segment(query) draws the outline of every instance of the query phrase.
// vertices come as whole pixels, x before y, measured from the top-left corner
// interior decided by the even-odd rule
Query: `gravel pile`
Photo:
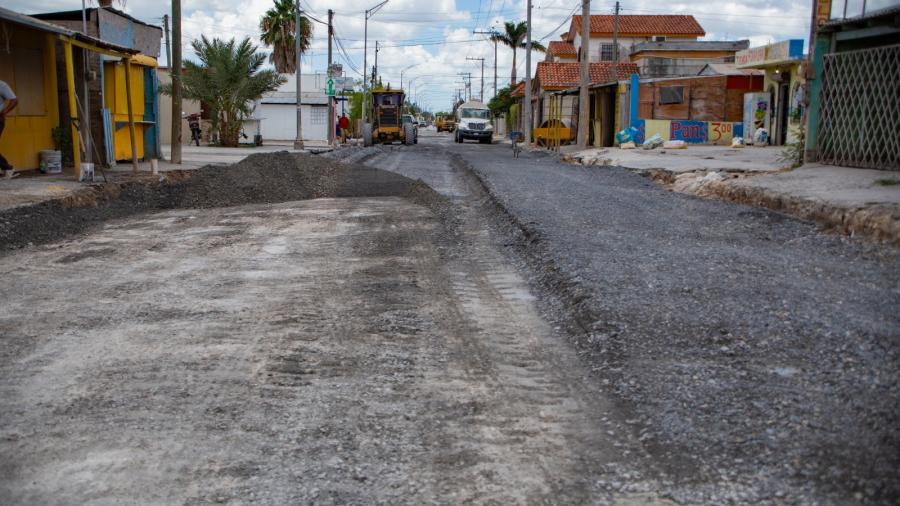
[[[900,374],[900,254],[890,247],[876,246],[820,233],[810,224],[768,211],[666,192],[644,178],[621,169],[576,167],[530,153],[513,162],[506,148],[453,149],[480,178],[518,234],[518,244],[545,290],[564,299],[578,344],[595,367],[599,379],[638,411],[642,439],[676,483],[670,496],[685,503],[825,502],[842,504],[860,502],[895,503],[900,499]]]
[[[79,233],[107,220],[155,210],[178,208],[207,208],[259,203],[273,203],[325,197],[408,197],[422,204],[439,207],[441,198],[422,184],[394,173],[372,168],[347,160],[343,161],[312,155],[279,152],[252,155],[229,167],[209,166],[196,170],[167,173],[155,178],[147,177],[106,185],[98,185],[74,202],[70,199],[47,201],[36,205],[14,208],[0,213],[0,251],[54,241],[71,234]]]

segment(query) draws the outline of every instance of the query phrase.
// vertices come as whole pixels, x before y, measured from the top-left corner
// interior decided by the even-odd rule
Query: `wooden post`
[[[63,41],[66,76],[67,92],[69,104],[69,111],[71,119],[70,123],[72,139],[73,159],[74,163],[76,180],[80,180],[81,170],[80,164],[81,162],[79,137],[78,126],[78,116],[76,98],[72,44],[68,41]]]
[[[130,139],[132,155],[133,173],[137,173],[138,169],[136,140],[133,110],[133,106],[131,80],[131,58],[125,58],[125,75],[126,97]]]

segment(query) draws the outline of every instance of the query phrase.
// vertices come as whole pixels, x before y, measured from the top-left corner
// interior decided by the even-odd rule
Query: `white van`
[[[460,144],[466,139],[476,139],[481,143],[489,144],[492,142],[493,130],[490,111],[486,105],[480,101],[474,100],[470,100],[458,106],[456,113],[456,120],[455,141]]]

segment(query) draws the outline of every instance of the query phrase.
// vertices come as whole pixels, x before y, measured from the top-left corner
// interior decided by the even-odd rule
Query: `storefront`
[[[805,81],[804,77],[806,61],[803,54],[804,41],[800,39],[794,39],[752,48],[738,52],[735,57],[736,69],[758,69],[765,72],[763,91],[768,97],[771,122],[769,126],[769,137],[771,145],[781,145],[796,142],[799,136],[805,103]]]

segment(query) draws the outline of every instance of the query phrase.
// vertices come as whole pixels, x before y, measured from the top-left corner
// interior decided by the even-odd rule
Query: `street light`
[[[405,68],[400,71],[400,88],[402,91],[403,87],[403,74],[405,71],[410,69],[421,64],[422,63],[417,63],[409,66]]]
[[[367,57],[367,23],[370,17],[372,16],[386,4],[389,0],[384,0],[371,8],[365,11],[364,34],[364,82],[364,98],[363,102],[364,118],[367,123],[369,119],[368,114],[367,100],[368,98],[368,78]]]

